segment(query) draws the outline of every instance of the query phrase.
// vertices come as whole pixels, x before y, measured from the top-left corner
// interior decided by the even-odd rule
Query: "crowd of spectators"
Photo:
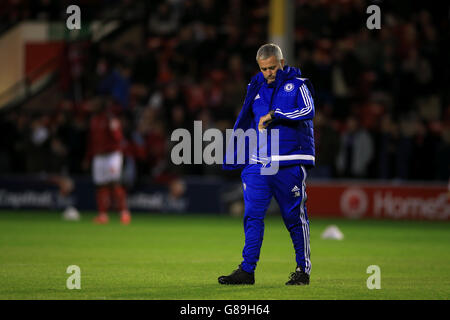
[[[36,21],[48,21],[53,22],[66,20],[68,16],[66,9],[71,5],[78,5],[82,10],[82,20],[87,21],[119,17],[120,10],[128,5],[132,1],[112,0],[24,0],[2,0],[0,3],[0,33],[6,30],[17,23],[27,20]],[[122,11],[121,18],[125,16]]]
[[[120,117],[125,133],[124,149],[126,153],[125,178],[131,185],[137,176],[161,179],[168,174],[224,174],[219,166],[197,165],[175,166],[170,161],[171,133],[178,128],[192,129],[194,120],[201,120],[203,130],[210,128],[231,129],[242,104],[247,84],[257,69],[255,54],[259,46],[268,41],[269,1],[164,0],[145,2],[137,7],[131,6],[133,1],[96,1],[105,5],[118,2],[129,5],[128,23],[142,31],[140,41],[129,41],[120,46],[114,45],[114,39],[96,45],[76,42],[68,44],[68,56],[84,56],[77,68],[68,62],[65,76],[60,77],[64,97],[56,106],[32,113],[19,108],[0,114],[0,171],[6,173],[65,172],[69,174],[87,174],[87,168],[83,164],[92,99],[102,96],[112,97],[111,107]],[[310,78],[316,90],[315,104],[316,110],[315,126],[317,167],[310,172],[313,178],[350,178],[448,181],[450,158],[449,40],[448,10],[427,9],[426,4],[418,1],[390,4],[383,1],[373,2],[381,6],[382,22],[380,31],[366,28],[366,9],[372,2],[362,0],[316,1],[296,0],[295,5],[295,61],[286,62],[300,68],[304,76]]]
[[[297,63],[306,75],[311,78],[317,89],[316,106],[320,113],[316,121],[318,176],[412,180],[448,180],[450,160],[449,156],[450,134],[450,78],[448,5],[431,7],[420,1],[398,2],[373,1],[381,7],[381,30],[370,30],[365,26],[368,15],[365,9],[370,3],[366,1],[298,1],[296,20],[296,41]]]

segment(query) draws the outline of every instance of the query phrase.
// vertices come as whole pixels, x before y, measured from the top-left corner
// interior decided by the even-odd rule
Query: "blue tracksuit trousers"
[[[251,164],[244,169],[241,174],[243,185],[245,208],[244,220],[245,242],[243,253],[242,269],[248,272],[254,272],[260,253],[264,232],[264,219],[267,209],[271,201],[273,195],[279,205],[284,223],[291,236],[295,252],[297,266],[301,266],[304,271],[309,274],[311,269],[309,235],[309,223],[307,215],[305,203],[306,199],[306,169],[301,165],[279,167],[278,172],[274,175],[261,175],[261,164]]]

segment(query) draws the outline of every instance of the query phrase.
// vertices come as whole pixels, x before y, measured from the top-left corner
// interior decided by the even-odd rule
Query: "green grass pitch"
[[[100,226],[92,224],[93,212],[83,212],[81,221],[75,222],[63,221],[60,213],[52,212],[10,211],[0,213],[0,299],[76,299],[235,300],[253,300],[370,299],[450,299],[450,224],[446,222],[412,221],[340,220],[310,218],[310,232],[312,269],[310,286],[284,286],[295,265],[293,246],[280,217],[268,215],[260,260],[255,274],[256,282],[254,286],[223,286],[218,284],[217,277],[232,272],[241,261],[241,253],[244,240],[242,219],[225,216],[206,215],[135,214],[131,225],[121,226],[116,214],[111,214],[111,224]],[[69,274],[65,271],[70,264],[81,268],[81,289],[70,290],[65,287]],[[368,289],[366,284],[369,275],[366,271],[369,265],[379,265],[381,272],[381,289]],[[321,239],[320,234],[329,224],[336,224],[346,236],[342,241]]]

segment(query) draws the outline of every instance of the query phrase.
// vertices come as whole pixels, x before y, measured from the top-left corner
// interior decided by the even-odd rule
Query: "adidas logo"
[[[254,100],[256,100],[260,98],[260,97],[259,93],[258,93]]]
[[[292,188],[291,192],[296,192],[301,190],[295,185],[293,189]]]

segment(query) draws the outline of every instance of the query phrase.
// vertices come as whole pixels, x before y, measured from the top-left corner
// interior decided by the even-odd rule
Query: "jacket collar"
[[[281,84],[288,80],[293,79],[296,77],[300,77],[301,75],[301,71],[299,68],[291,67],[287,65],[285,65],[283,69],[279,69],[277,72],[276,76],[275,81],[270,84],[269,85],[264,77],[263,76],[261,71],[257,76],[260,81],[263,81],[263,85],[270,87],[277,87]]]

